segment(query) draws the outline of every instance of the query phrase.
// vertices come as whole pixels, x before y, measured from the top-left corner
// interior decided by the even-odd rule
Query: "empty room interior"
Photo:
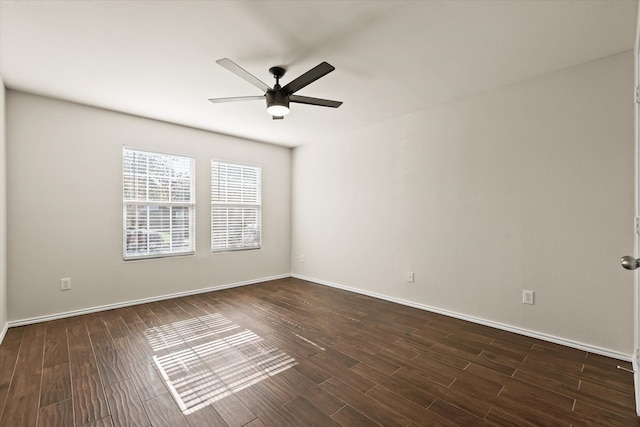
[[[473,1],[0,1],[0,426],[173,426],[639,426],[639,318],[638,265],[638,4],[637,0]]]

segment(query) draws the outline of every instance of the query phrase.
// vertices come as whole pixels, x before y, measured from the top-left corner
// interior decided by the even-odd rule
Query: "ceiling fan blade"
[[[208,99],[210,102],[215,103],[234,102],[241,101],[260,100],[264,100],[266,96],[262,95],[259,95],[255,96],[250,96],[236,97],[218,98],[214,98]]]
[[[320,106],[335,108],[338,108],[344,102],[324,99],[295,95],[290,95],[289,100],[291,102],[305,104]]]
[[[326,62],[322,62],[322,63],[303,74],[297,78],[290,82],[281,89],[288,94],[292,94],[318,79],[331,72],[336,68]]]
[[[223,58],[215,61],[220,65],[238,76],[248,82],[265,92],[270,88],[269,86],[254,76],[232,61],[227,58]]]

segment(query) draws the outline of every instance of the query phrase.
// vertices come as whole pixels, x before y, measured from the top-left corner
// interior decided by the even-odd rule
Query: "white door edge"
[[[640,86],[640,6],[637,13],[636,31],[634,53],[635,64],[634,73],[635,84],[633,89],[634,93],[634,123],[635,133],[634,137],[635,153],[635,209],[634,228],[634,251],[636,258],[640,257],[638,228],[635,223],[640,215],[640,116],[640,110],[638,101],[640,96],[638,89]],[[634,373],[635,400],[636,402],[636,412],[640,417],[640,299],[639,276],[638,270],[634,270],[634,352],[632,356],[632,362]]]

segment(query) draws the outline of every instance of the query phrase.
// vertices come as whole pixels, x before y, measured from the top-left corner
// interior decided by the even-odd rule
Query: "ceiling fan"
[[[277,66],[270,68],[269,71],[276,80],[274,87],[272,88],[227,58],[215,61],[220,65],[263,91],[264,95],[220,98],[213,98],[208,100],[215,103],[256,100],[266,99],[267,107],[267,112],[272,115],[273,120],[283,119],[285,115],[289,113],[289,106],[290,102],[335,108],[339,107],[343,102],[295,95],[296,92],[336,69],[325,61],[290,82],[281,88],[279,81],[284,75],[286,71],[284,68]]]

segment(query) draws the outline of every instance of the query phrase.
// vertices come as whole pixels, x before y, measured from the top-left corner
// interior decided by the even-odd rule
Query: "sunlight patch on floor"
[[[221,314],[215,313],[148,329],[145,334],[156,355],[152,356],[155,364],[181,410],[186,414],[194,412],[212,403],[288,369],[298,364],[293,358],[276,346],[268,342],[253,332],[238,325]]]

